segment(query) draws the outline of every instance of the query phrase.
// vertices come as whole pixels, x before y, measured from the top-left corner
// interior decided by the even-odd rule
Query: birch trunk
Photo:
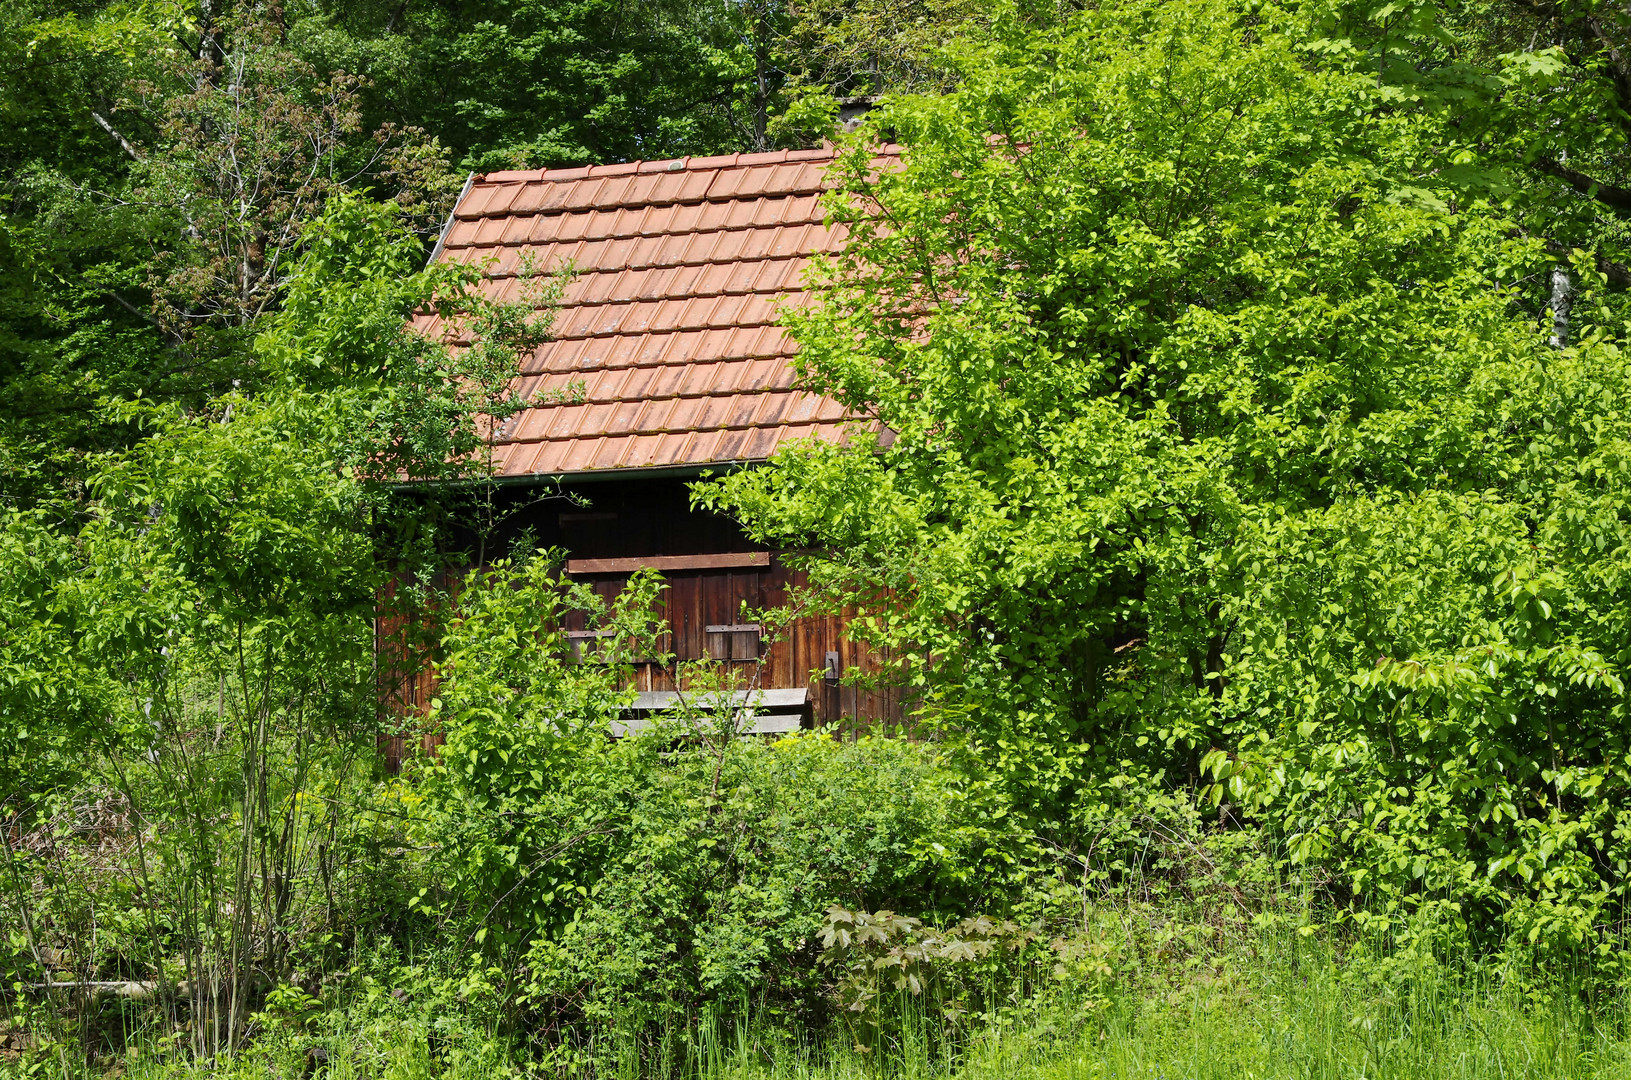
[[[1552,324],[1551,346],[1562,349],[1568,345],[1570,312],[1573,288],[1570,273],[1566,268],[1559,266],[1553,269],[1551,279],[1552,290],[1551,297]]]

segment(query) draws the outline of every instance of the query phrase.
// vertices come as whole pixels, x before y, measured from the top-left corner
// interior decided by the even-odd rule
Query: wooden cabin
[[[842,617],[812,617],[797,621],[781,641],[769,642],[743,613],[777,605],[799,578],[774,552],[755,545],[727,518],[690,509],[687,486],[704,472],[762,464],[790,439],[846,439],[852,421],[836,402],[794,388],[793,344],[775,321],[779,305],[799,302],[804,271],[811,255],[838,250],[844,227],[825,224],[820,200],[832,151],[806,150],[546,170],[493,172],[471,178],[432,257],[483,266],[490,295],[511,299],[521,294],[520,268],[574,271],[553,320],[553,338],[524,363],[518,392],[541,402],[510,419],[496,435],[496,477],[517,500],[558,486],[582,497],[583,505],[548,499],[516,516],[541,544],[567,549],[566,572],[611,595],[640,567],[654,567],[666,578],[665,611],[678,661],[711,658],[734,665],[757,665],[757,685],[775,693],[777,725],[898,718],[902,706],[895,693],[859,691],[842,677],[874,661],[846,635]],[[674,670],[654,667],[637,673],[645,702],[656,707],[673,691]]]

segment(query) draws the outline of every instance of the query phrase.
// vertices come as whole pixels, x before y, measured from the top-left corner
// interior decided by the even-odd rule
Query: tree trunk
[[[1553,269],[1551,279],[1552,290],[1551,305],[1553,326],[1550,344],[1560,349],[1568,345],[1570,312],[1573,288],[1570,273],[1564,266],[1560,265]]]
[[[770,26],[767,12],[761,7],[755,14],[753,38],[755,62],[755,98],[753,144],[751,148],[755,153],[768,149],[768,112],[770,103],[769,70]]]

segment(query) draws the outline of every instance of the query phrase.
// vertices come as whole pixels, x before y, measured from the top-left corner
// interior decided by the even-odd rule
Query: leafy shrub
[[[884,904],[926,914],[961,911],[987,898],[1017,846],[995,798],[951,769],[933,747],[873,738],[845,743],[823,735],[803,735],[771,743],[733,742],[719,748],[675,746],[672,732],[660,732],[611,747],[613,787],[596,790],[569,784],[583,812],[616,831],[597,879],[590,881],[561,933],[539,939],[530,950],[531,997],[550,1010],[574,1006],[603,1019],[632,999],[688,1011],[701,1001],[750,999],[771,1005],[818,1010],[823,977],[816,965],[824,911],[836,901],[862,908]]]
[[[449,635],[433,717],[447,738],[441,754],[426,766],[417,829],[441,851],[443,889],[428,889],[417,903],[439,913],[485,957],[497,958],[516,1019],[528,1010],[564,1024],[576,1018],[627,1025],[633,1004],[650,1009],[642,1023],[689,1015],[704,1002],[752,1000],[805,1015],[823,1008],[818,936],[828,906],[882,907],[925,917],[989,907],[1024,856],[1024,843],[994,788],[935,746],[877,737],[848,742],[809,733],[767,743],[723,734],[709,715],[660,720],[643,735],[615,740],[609,734],[626,695],[615,660],[651,649],[649,613],[656,581],[643,578],[612,608],[559,579],[540,560],[520,566],[501,565],[466,582]],[[570,610],[615,630],[593,663],[575,659],[556,629]]]

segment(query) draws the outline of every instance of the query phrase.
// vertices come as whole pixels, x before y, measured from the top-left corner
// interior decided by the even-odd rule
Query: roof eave
[[[566,485],[615,481],[661,479],[695,479],[707,474],[723,474],[766,464],[768,459],[760,458],[639,468],[615,468],[556,473],[532,473],[516,475],[436,480],[400,481],[388,486],[393,490],[402,492],[466,488],[484,485],[499,487],[518,487],[551,483]]]

